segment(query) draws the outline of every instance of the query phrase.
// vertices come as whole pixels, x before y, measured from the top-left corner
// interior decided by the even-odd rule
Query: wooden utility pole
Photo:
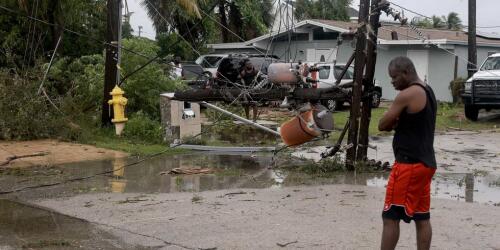
[[[365,53],[366,45],[366,37],[369,9],[370,0],[360,0],[360,5],[358,22],[360,26],[357,31],[357,41],[355,55],[354,80],[352,91],[352,98],[350,114],[350,124],[348,136],[348,143],[353,145],[347,150],[346,159],[346,167],[350,170],[354,170],[358,143],[358,135],[360,112],[363,78],[366,57]]]
[[[110,92],[119,81],[119,73],[118,66],[120,62],[121,31],[122,15],[122,0],[107,0],[107,31],[106,38],[107,44],[106,48],[105,71],[105,75],[103,93],[102,114],[101,125],[106,126],[111,125],[112,111],[107,103],[111,98]]]
[[[469,0],[468,4],[468,60],[469,62],[467,68],[468,66],[468,77],[470,78],[475,73],[477,65],[477,58],[476,35],[476,0]]]
[[[367,45],[367,53],[366,68],[364,82],[364,96],[372,91],[374,87],[374,78],[377,55],[377,37],[380,24],[380,17],[381,11],[378,7],[381,0],[372,0],[371,3],[370,27],[372,32],[369,33],[369,38]],[[362,103],[362,112],[361,116],[358,149],[356,157],[357,161],[362,161],[367,160],[367,150],[369,142],[369,128],[371,119],[372,101],[372,96],[369,96],[369,98],[365,98]]]

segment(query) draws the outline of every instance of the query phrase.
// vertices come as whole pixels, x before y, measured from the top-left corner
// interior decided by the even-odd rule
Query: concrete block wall
[[[184,139],[201,133],[201,124],[200,105],[196,103],[186,103],[182,101],[178,101],[172,100],[173,96],[173,93],[165,93],[160,95],[161,116],[162,126],[165,131],[165,140],[171,142],[177,139]],[[192,117],[185,115],[191,113],[195,115]]]

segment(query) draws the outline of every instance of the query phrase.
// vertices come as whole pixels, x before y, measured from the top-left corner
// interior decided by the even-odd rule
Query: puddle
[[[0,199],[0,249],[73,249],[77,248],[90,249],[137,249],[136,246],[126,245],[115,237],[82,220],[60,214],[42,209],[4,199]]]
[[[143,193],[196,192],[211,190],[247,188],[278,188],[286,186],[334,184],[341,184],[364,185],[376,187],[384,187],[387,182],[388,173],[361,174],[349,173],[343,173],[323,178],[313,177],[306,174],[281,170],[268,169],[271,159],[271,155],[223,155],[198,153],[192,154],[157,157],[136,165],[117,170],[107,176],[101,176],[84,181],[71,183],[43,189],[43,191],[27,191],[19,194],[26,198],[52,198],[92,192]],[[435,175],[432,188],[433,197],[469,202],[477,202],[500,206],[500,176],[489,175],[455,174],[442,173]],[[136,160],[130,159],[118,159],[114,160],[68,164],[60,168],[64,171],[64,176],[49,175],[44,177],[38,177],[38,181],[45,182],[53,182],[58,179],[66,179],[77,176],[87,176],[95,173],[117,169],[126,164]],[[212,168],[216,170],[216,174],[196,175],[179,175],[161,174],[178,167],[189,168]],[[0,182],[9,183],[16,187],[30,184],[31,177],[20,176],[23,182],[15,182],[4,176],[0,176]]]

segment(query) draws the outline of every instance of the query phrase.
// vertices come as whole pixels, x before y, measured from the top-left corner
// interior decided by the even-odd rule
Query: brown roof
[[[451,41],[468,42],[468,37],[467,33],[463,31],[459,31],[439,29],[434,29],[418,28],[418,29],[426,39],[436,40],[441,39],[445,39]],[[420,40],[419,35],[408,26],[403,26],[392,24],[383,24],[379,31],[378,38],[386,40],[392,40],[391,31],[397,31],[399,40]],[[338,21],[313,19],[313,21],[328,25],[337,27],[348,30],[350,29],[354,31],[357,27],[358,23]],[[489,39],[477,36],[476,35],[477,43],[496,44],[500,45],[500,39]]]

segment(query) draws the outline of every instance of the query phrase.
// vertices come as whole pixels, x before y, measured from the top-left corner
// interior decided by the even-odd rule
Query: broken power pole
[[[360,112],[363,78],[366,55],[366,37],[370,0],[360,0],[359,19],[358,18],[359,27],[357,31],[356,38],[357,40],[355,54],[354,81],[352,92],[352,98],[350,114],[350,124],[348,136],[348,144],[352,144],[353,146],[347,150],[346,157],[346,166],[348,170],[354,170],[354,166],[356,158],[356,154],[358,145],[358,135]]]
[[[363,161],[367,160],[367,151],[369,143],[369,129],[371,118],[372,104],[373,96],[371,95],[374,87],[374,78],[377,55],[377,38],[380,21],[379,22],[381,11],[380,6],[381,0],[372,0],[370,11],[370,26],[369,39],[367,42],[367,53],[365,77],[363,82],[364,86],[363,97],[365,97],[362,102],[362,109],[358,145],[358,149],[356,157],[357,161]]]
[[[467,68],[468,70],[468,77],[470,78],[476,72],[477,62],[477,58],[476,35],[476,0],[468,0],[468,13],[468,62],[469,60]]]

